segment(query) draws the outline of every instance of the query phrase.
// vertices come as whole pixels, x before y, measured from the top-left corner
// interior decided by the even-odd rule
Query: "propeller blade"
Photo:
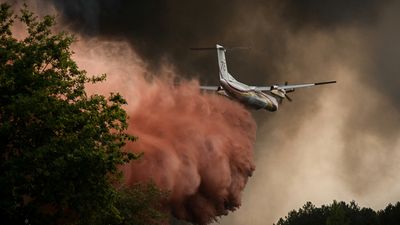
[[[292,101],[292,100],[286,93],[285,96],[291,103]]]

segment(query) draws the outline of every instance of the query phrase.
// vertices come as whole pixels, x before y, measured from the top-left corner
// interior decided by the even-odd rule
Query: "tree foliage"
[[[118,94],[112,94],[107,98],[101,95],[86,95],[85,84],[99,82],[105,80],[105,75],[89,78],[84,70],[80,70],[71,58],[73,53],[70,47],[75,38],[67,33],[52,33],[51,29],[55,22],[53,17],[47,16],[42,19],[38,18],[24,6],[19,15],[14,15],[8,4],[0,4],[0,11],[0,200],[0,210],[1,224],[64,224],[68,223],[101,224],[105,219],[113,224],[121,224],[130,213],[124,213],[119,205],[130,204],[121,200],[134,200],[128,191],[117,191],[114,186],[121,176],[117,167],[137,157],[121,150],[127,141],[133,141],[134,137],[126,133],[127,123],[127,114],[121,107],[127,102]],[[26,25],[27,35],[21,40],[15,39],[11,29],[16,19]],[[150,190],[146,196],[157,196]]]
[[[399,224],[400,218],[400,201],[394,206],[390,204],[383,210],[377,211],[377,212],[369,208],[360,208],[354,201],[349,204],[342,202],[333,201],[333,203],[329,205],[323,205],[319,208],[314,206],[311,202],[307,202],[304,206],[297,211],[295,210],[291,211],[285,218],[280,218],[276,225],[390,225]]]
[[[117,201],[116,206],[119,210],[121,214],[123,219],[121,225],[159,225],[164,224],[168,218],[165,213],[162,209],[162,201],[166,199],[168,195],[168,193],[164,191],[160,191],[155,184],[151,183],[144,184],[140,183],[135,185],[132,187],[126,188],[122,188],[119,193],[120,193]]]
[[[389,204],[385,209],[378,211],[378,213],[380,224],[385,225],[395,225],[399,224],[400,218],[400,202],[397,202],[395,205]]]

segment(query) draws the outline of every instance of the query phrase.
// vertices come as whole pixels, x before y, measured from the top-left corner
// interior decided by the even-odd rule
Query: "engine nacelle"
[[[277,89],[272,89],[271,92],[272,94],[283,99],[284,98],[285,98],[286,91],[284,89],[276,88]]]

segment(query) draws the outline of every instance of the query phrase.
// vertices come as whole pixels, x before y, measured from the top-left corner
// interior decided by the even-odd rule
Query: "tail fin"
[[[231,81],[235,81],[235,80],[229,73],[227,69],[227,67],[225,55],[226,49],[222,46],[217,44],[216,46],[218,58],[219,71],[220,79],[231,80]]]
[[[227,70],[227,66],[226,62],[225,53],[227,50],[248,50],[251,48],[247,47],[237,47],[225,48],[222,46],[217,44],[216,47],[210,47],[192,48],[189,49],[193,50],[212,50],[216,49],[217,51],[218,58],[219,72],[220,79],[230,80],[232,81],[236,81],[229,73]]]

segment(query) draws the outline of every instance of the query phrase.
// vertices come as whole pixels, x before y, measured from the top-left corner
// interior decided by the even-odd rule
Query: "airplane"
[[[238,81],[228,72],[225,54],[227,49],[217,43],[216,47],[200,48],[190,48],[193,50],[217,50],[219,70],[219,86],[199,86],[203,90],[216,91],[216,93],[237,101],[248,107],[256,110],[263,109],[273,112],[277,110],[279,105],[285,98],[290,101],[293,100],[286,94],[295,91],[295,89],[335,83],[337,81],[329,81],[312,83],[289,85],[286,81],[284,85],[260,86],[249,86]],[[243,47],[236,47],[240,49]]]

